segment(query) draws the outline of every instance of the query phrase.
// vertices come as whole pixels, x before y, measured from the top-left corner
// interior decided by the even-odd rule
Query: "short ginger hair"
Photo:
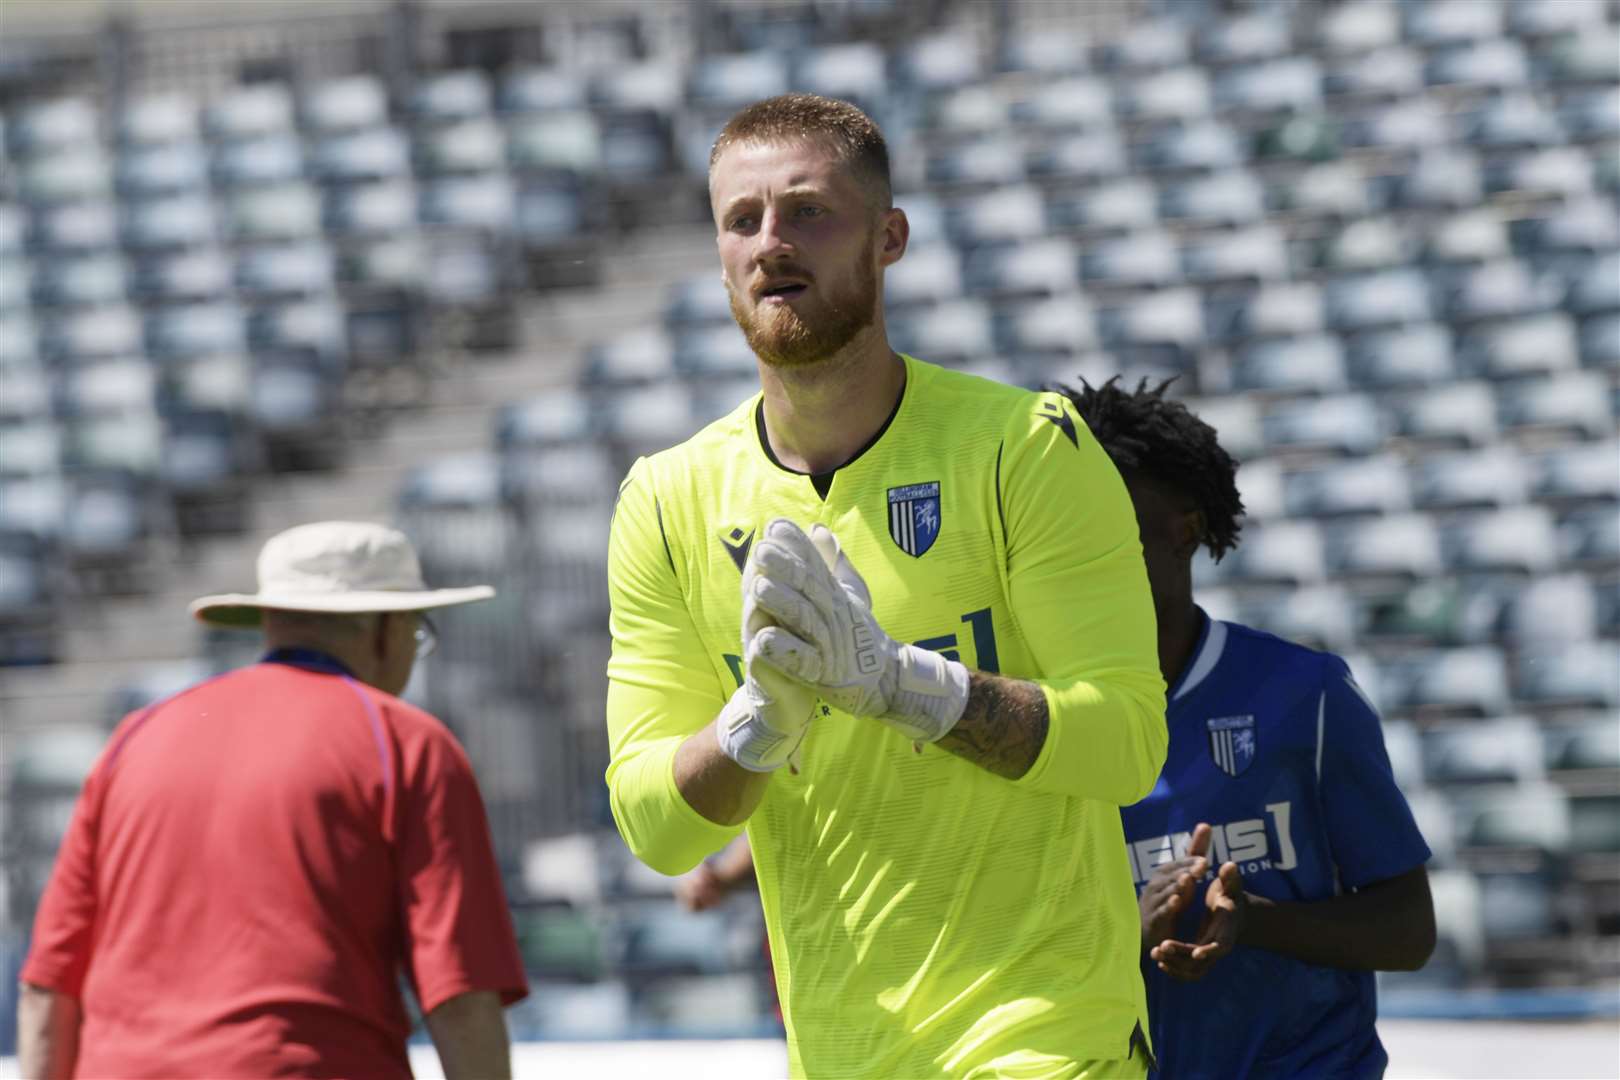
[[[739,144],[766,144],[808,140],[819,141],[832,148],[863,183],[875,203],[883,210],[893,206],[888,149],[884,137],[872,119],[858,107],[847,102],[807,93],[789,93],[755,102],[733,115],[718,135],[709,158],[710,171],[725,151]]]

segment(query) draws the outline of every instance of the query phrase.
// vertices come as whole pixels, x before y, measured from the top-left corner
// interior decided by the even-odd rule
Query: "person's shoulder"
[[[976,374],[944,367],[909,356],[911,376],[917,379],[922,393],[930,399],[953,404],[971,403],[975,408],[992,410],[999,416],[1005,416],[1035,402],[1039,395],[1029,389]]]
[[[1338,654],[1306,645],[1257,628],[1229,621],[1223,621],[1227,632],[1228,648],[1244,657],[1243,666],[1248,669],[1257,669],[1263,664],[1266,671],[1285,672],[1324,683],[1350,678],[1348,663]]]

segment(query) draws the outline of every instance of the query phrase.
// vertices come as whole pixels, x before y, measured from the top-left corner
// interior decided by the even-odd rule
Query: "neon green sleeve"
[[[1036,789],[1129,805],[1148,795],[1156,782],[1166,756],[1165,687],[1158,663],[1156,621],[1132,503],[1115,467],[1062,394],[1044,393],[1033,399],[1033,409],[1015,414],[1008,427],[998,481],[1006,536],[1008,585],[1012,612],[1037,662],[1051,717],[1046,742],[1031,770],[1016,782]]]
[[[608,667],[607,719],[611,760],[606,773],[612,812],[622,837],[635,856],[657,871],[671,875],[684,873],[727,844],[742,828],[717,825],[698,814],[679,793],[673,777],[674,755],[685,738],[709,724],[725,702],[676,577],[675,561],[665,535],[650,469],[643,458],[633,466],[621,490],[610,534],[608,562],[612,651]]]

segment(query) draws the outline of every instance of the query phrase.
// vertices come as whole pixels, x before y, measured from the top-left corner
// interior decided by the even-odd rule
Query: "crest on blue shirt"
[[[920,557],[928,551],[938,536],[941,526],[940,482],[932,482],[888,488],[887,492],[890,535],[903,552],[914,557]]]
[[[1251,714],[1212,718],[1206,721],[1211,755],[1216,766],[1231,777],[1239,776],[1253,763],[1257,752],[1255,717]]]

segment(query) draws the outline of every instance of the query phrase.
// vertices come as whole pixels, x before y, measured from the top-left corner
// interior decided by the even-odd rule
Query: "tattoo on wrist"
[[[1036,684],[975,672],[972,677],[967,705],[960,720],[936,745],[1007,779],[1016,779],[1027,773],[1038,757],[1047,736],[1049,717],[1045,696]]]

